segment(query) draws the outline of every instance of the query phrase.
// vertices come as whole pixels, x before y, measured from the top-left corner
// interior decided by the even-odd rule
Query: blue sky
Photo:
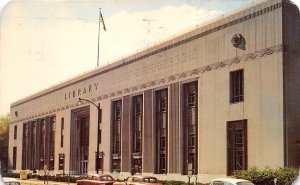
[[[100,46],[100,66],[106,65],[146,47],[150,47],[163,40],[174,36],[228,12],[252,3],[255,0],[128,0],[95,0],[91,1],[73,0],[18,0],[12,1],[4,8],[5,0],[0,0],[1,15],[0,28],[0,116],[9,112],[11,103],[85,72],[96,68],[98,24],[98,8],[101,7],[107,29],[106,33],[101,29]],[[300,0],[294,0],[299,6]],[[142,20],[152,20],[147,22]]]

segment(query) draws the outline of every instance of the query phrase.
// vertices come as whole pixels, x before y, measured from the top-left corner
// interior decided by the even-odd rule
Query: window
[[[239,70],[230,72],[230,103],[235,103],[239,102],[244,101],[244,80],[243,69]]]
[[[32,159],[31,164],[31,168],[32,170],[36,170],[36,154],[37,148],[36,150],[37,146],[36,141],[37,140],[36,125],[36,121],[32,121],[34,122],[31,122],[31,134],[32,132],[31,137],[31,161]]]
[[[141,172],[142,168],[142,139],[143,117],[143,96],[141,95],[139,96],[137,96],[133,97],[133,109],[132,115],[133,113],[132,126],[133,131],[132,140],[133,146],[132,150],[133,152],[133,156],[132,165],[136,172]]]
[[[45,121],[46,123],[45,119],[41,119],[40,121],[39,128],[39,143],[40,141],[39,154],[40,158],[39,159],[39,170],[43,170],[44,166],[44,160],[45,144],[45,136],[46,128]]]
[[[59,170],[63,170],[64,172],[64,162],[65,158],[64,154],[60,153],[59,156],[59,163],[58,167],[59,165]]]
[[[17,126],[18,125],[14,126],[14,139],[17,139]]]
[[[17,147],[13,147],[13,169],[16,170],[16,165],[17,151]]]
[[[227,171],[228,175],[232,175],[234,171],[239,170],[243,170],[247,169],[247,120],[239,120],[237,121],[233,121],[227,122]]]
[[[119,172],[120,172],[120,167],[121,159],[120,161],[121,145],[121,121],[122,103],[120,99],[119,101],[115,101],[113,102],[112,119],[112,171]]]
[[[23,126],[23,133],[22,150],[22,168],[23,170],[28,169],[29,169],[29,163],[30,165],[29,160],[30,162],[29,158],[29,154],[30,148],[28,148],[32,145],[29,145],[29,123],[24,123]]]
[[[50,117],[50,126],[49,133],[50,139],[48,147],[49,145],[49,170],[54,170],[54,155],[55,139],[55,129],[56,121],[56,117]]]
[[[192,169],[192,174],[197,174],[197,157],[198,159],[197,150],[198,142],[197,138],[198,120],[198,105],[197,107],[198,101],[198,89],[197,82],[194,82],[186,84],[183,87],[183,141],[184,139],[183,148],[183,174],[188,174],[188,166],[191,165]]]
[[[157,149],[156,147],[157,154],[158,154],[156,159],[157,173],[161,174],[166,173],[167,173],[167,153],[168,133],[168,104],[168,93],[167,89],[165,89],[156,92],[156,98],[155,96],[156,106],[156,130],[157,128],[156,137],[156,143]]]
[[[61,118],[61,149],[63,147],[64,139],[64,118]]]

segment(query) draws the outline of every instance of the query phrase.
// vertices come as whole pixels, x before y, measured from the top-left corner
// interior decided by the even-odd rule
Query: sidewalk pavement
[[[18,180],[21,184],[22,185],[44,185],[44,180],[33,179],[23,180],[18,179]],[[61,182],[53,181],[48,181],[48,184],[46,180],[45,184],[48,185],[46,184],[51,185],[76,185],[76,183]]]

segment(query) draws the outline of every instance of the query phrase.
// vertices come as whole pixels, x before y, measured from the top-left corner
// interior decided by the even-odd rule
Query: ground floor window
[[[231,121],[227,123],[227,173],[228,175],[232,175],[233,171],[238,170],[243,170],[247,169],[247,121],[245,120],[241,120],[237,121]]]
[[[65,155],[63,154],[59,154],[59,163],[58,167],[59,165],[59,170],[65,171],[64,170]]]
[[[183,111],[182,109],[183,117],[182,123],[183,129],[183,169],[182,173],[186,175],[187,174],[197,174],[198,170],[197,171],[198,161],[198,133],[198,87],[197,82],[190,82],[192,83],[184,84],[183,87]]]
[[[16,169],[16,165],[17,151],[17,147],[13,147],[13,166],[12,166],[15,171]]]

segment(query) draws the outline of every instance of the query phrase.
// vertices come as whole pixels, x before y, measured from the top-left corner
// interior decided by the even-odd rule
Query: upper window
[[[239,70],[230,72],[230,103],[235,103],[244,101],[244,78],[243,69]]]
[[[17,126],[14,126],[14,139],[17,139]]]
[[[64,139],[64,118],[61,118],[61,147],[63,147]]]

